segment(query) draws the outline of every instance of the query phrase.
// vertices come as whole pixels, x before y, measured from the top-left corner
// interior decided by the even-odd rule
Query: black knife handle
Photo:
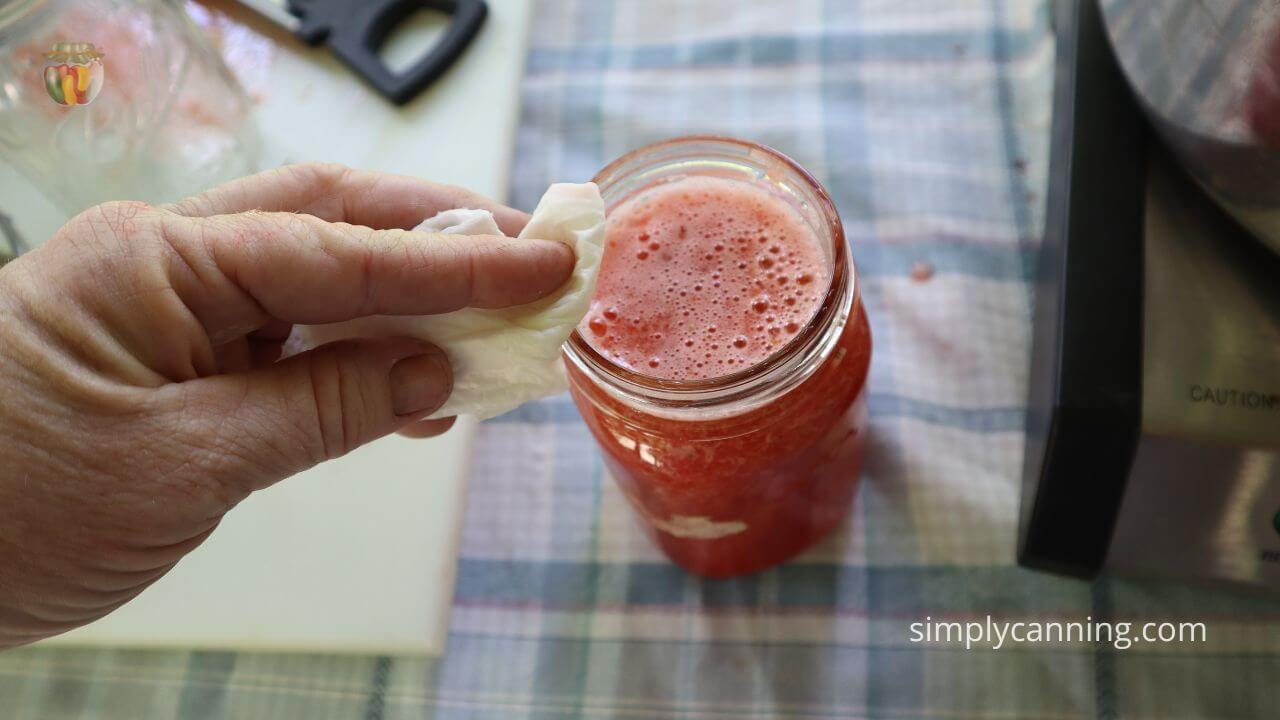
[[[289,0],[289,10],[301,20],[296,35],[310,45],[324,44],[345,64],[383,95],[398,105],[405,104],[442,75],[460,56],[479,31],[487,15],[487,6],[484,0],[366,0],[355,2],[348,0]],[[442,36],[430,50],[404,73],[392,73],[379,56],[378,51],[395,27],[420,8],[432,9],[453,16]]]

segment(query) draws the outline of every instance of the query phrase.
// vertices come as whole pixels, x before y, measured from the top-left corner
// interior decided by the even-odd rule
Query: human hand
[[[281,346],[293,323],[325,323],[375,314],[428,314],[472,307],[501,307],[529,302],[555,291],[573,270],[572,252],[559,243],[498,237],[425,234],[404,230],[443,209],[466,206],[491,209],[504,232],[515,236],[528,216],[459,189],[401,177],[309,164],[283,168],[233,182],[169,207],[119,201],[94,207],[68,222],[48,243],[0,269],[0,558],[0,648],[31,642],[98,619],[138,594],[208,536],[225,513],[252,492],[393,431],[420,437],[445,431],[453,419],[423,421],[447,399],[452,381],[447,359],[438,348],[407,338],[339,342],[280,361]]]

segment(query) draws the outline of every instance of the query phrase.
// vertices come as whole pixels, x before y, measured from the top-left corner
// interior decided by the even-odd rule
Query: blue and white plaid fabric
[[[443,660],[30,649],[0,655],[0,718],[333,718],[544,719],[577,718],[737,720],[741,718],[1270,718],[1280,706],[1280,605],[1265,597],[1136,581],[1077,582],[1018,569],[1014,559],[1032,276],[1041,224],[1054,50],[1046,4],[1008,0],[801,0],[749,3],[732,0],[542,0],[536,8],[513,185],[513,203],[528,209],[551,181],[584,181],[615,156],[656,139],[692,133],[723,133],[777,146],[813,172],[830,190],[844,219],[874,330],[869,459],[853,518],[817,548],[786,566],[740,580],[700,581],[670,566],[639,532],[621,496],[604,475],[596,447],[566,397],[534,404],[483,426],[476,455],[448,651]],[[908,628],[915,621],[980,619],[1202,621],[1209,642],[1116,648],[1104,643],[1019,644],[998,649],[910,642]]]

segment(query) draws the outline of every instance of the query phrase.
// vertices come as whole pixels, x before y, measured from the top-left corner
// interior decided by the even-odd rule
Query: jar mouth
[[[601,354],[575,329],[563,347],[566,357],[579,370],[624,399],[666,407],[707,407],[722,404],[784,392],[809,376],[830,353],[858,302],[857,282],[837,210],[825,189],[811,174],[784,153],[764,145],[728,137],[712,135],[691,135],[660,141],[626,153],[606,166],[593,179],[609,203],[610,191],[628,179],[662,171],[681,164],[724,167],[755,174],[815,213],[825,228],[813,228],[824,241],[829,240],[830,280],[825,294],[811,318],[796,335],[764,359],[736,372],[696,380],[676,380],[651,376],[624,367]]]

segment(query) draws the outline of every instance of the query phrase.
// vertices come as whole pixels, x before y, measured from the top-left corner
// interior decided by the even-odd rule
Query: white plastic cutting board
[[[440,439],[421,441],[389,437],[250,497],[228,515],[210,539],[138,598],[97,623],[47,642],[64,644],[416,654],[439,654],[443,649],[452,594],[462,503],[475,425],[466,418]],[[407,107],[397,109],[377,97],[327,54],[284,39],[269,75],[273,92],[262,94],[257,117],[265,142],[265,167],[301,160],[328,160],[365,168],[409,174],[460,185],[500,198],[505,192],[517,118],[518,95],[529,17],[528,0],[489,0],[490,16],[473,46],[439,82]]]

